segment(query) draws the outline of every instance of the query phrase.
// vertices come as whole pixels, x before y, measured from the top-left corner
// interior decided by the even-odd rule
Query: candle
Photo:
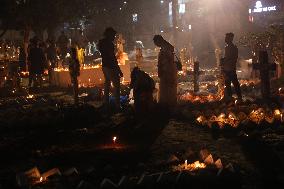
[[[187,159],[186,161],[185,159],[184,168],[187,169],[187,164],[188,166],[187,161]]]
[[[113,138],[113,142],[115,145],[117,138],[115,135]]]

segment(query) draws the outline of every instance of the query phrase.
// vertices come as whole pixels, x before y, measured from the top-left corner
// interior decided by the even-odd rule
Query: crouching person
[[[133,90],[134,102],[135,113],[138,117],[143,116],[148,113],[148,114],[152,112],[154,105],[153,93],[155,89],[155,83],[154,81],[148,74],[141,70],[137,67],[135,67],[131,73],[131,82],[130,86]]]

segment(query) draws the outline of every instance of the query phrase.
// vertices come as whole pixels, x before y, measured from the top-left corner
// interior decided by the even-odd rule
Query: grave
[[[260,51],[259,54],[259,58],[258,63],[253,64],[253,69],[255,70],[259,70],[260,74],[261,84],[261,90],[262,96],[265,100],[266,99],[270,97],[270,71],[275,71],[276,69],[276,64],[274,63],[269,63],[268,59],[268,55],[267,51]]]

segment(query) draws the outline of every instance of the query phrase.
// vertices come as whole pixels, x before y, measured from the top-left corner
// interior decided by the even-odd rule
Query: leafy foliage
[[[54,1],[40,0],[2,0],[0,8],[0,18],[1,22],[0,27],[2,29],[6,28],[11,29],[22,29],[27,26],[31,27],[34,30],[43,30],[49,28],[55,28],[59,25],[65,22],[72,21],[76,21],[80,19],[85,16],[92,14],[94,7],[95,3],[91,0],[58,0]]]
[[[258,51],[262,50],[266,50],[271,53],[274,59],[282,64],[283,64],[284,46],[284,27],[281,25],[273,25],[269,27],[263,32],[255,33],[251,32],[241,37],[240,42],[243,46],[246,46],[250,48],[253,54],[257,54]]]

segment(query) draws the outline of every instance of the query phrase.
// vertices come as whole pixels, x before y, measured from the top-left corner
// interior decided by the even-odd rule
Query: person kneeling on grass
[[[152,111],[154,103],[153,94],[155,87],[155,83],[154,81],[148,74],[141,70],[137,67],[135,67],[131,73],[131,82],[130,86],[132,90],[133,88],[134,104],[135,112],[137,116],[141,116],[146,114]]]

